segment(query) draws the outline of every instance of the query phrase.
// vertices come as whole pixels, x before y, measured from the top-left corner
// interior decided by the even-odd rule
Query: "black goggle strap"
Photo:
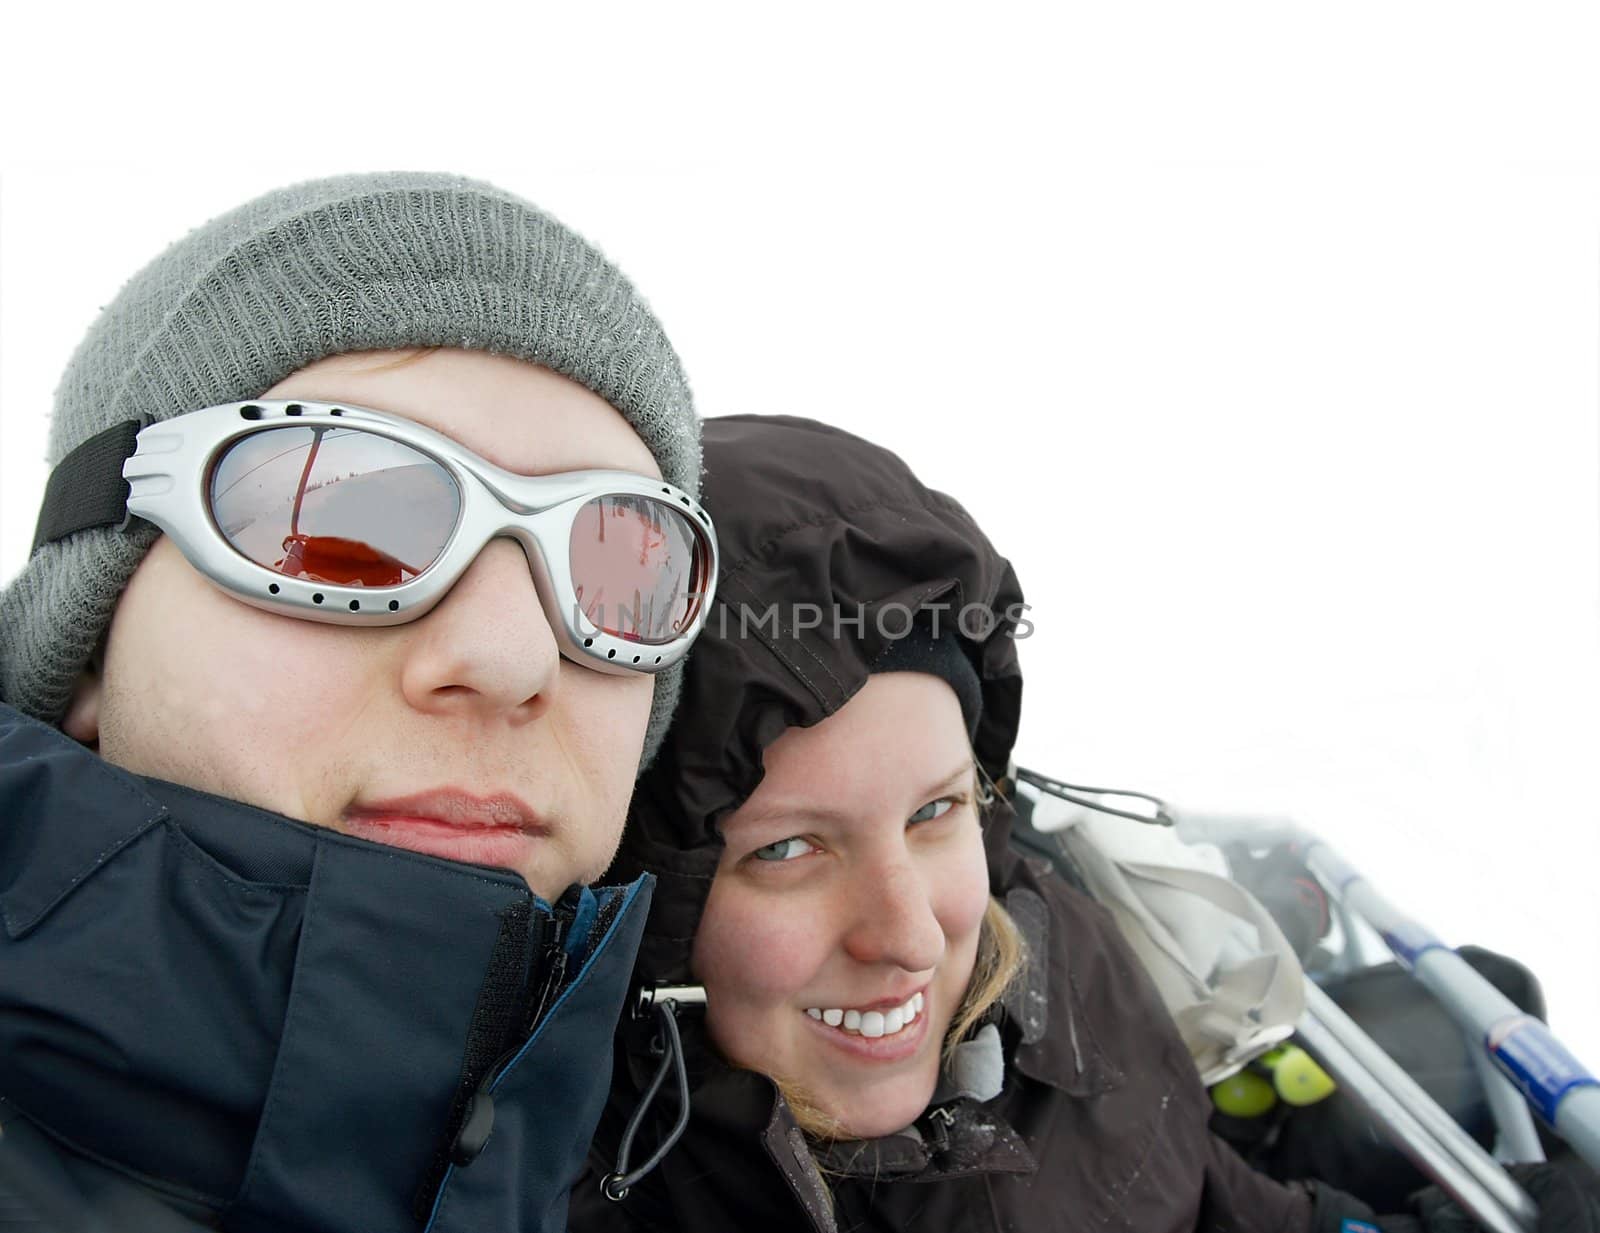
[[[49,475],[31,550],[80,531],[103,526],[122,527],[128,520],[127,501],[130,487],[122,474],[123,463],[134,454],[141,425],[136,421],[124,421],[89,438],[67,454]]]

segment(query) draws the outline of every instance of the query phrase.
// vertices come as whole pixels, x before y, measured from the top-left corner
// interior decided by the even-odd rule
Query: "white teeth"
[[[871,1038],[894,1035],[915,1021],[926,1006],[924,995],[918,992],[901,1005],[884,1012],[872,1011],[845,1010],[838,1008],[807,1008],[806,1014],[814,1020],[819,1020],[830,1026]]]

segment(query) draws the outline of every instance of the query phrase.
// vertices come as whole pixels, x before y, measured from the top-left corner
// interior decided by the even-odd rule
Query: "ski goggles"
[[[445,436],[406,419],[371,409],[322,402],[256,400],[201,409],[141,428],[134,421],[120,424],[77,447],[51,474],[34,546],[95,525],[125,528],[133,517],[148,519],[169,536],[196,569],[231,596],[271,612],[335,624],[387,626],[418,619],[440,601],[492,537],[508,536],[522,545],[546,617],[566,658],[607,673],[658,672],[683,658],[703,624],[717,576],[717,544],[709,515],[691,496],[663,480],[621,471],[589,470],[531,477],[505,471]]]

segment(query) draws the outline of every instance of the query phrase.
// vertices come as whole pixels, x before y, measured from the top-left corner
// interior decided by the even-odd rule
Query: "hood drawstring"
[[[706,998],[703,986],[667,986],[640,989],[634,1009],[634,1018],[641,1018],[650,1009],[654,1010],[658,1023],[658,1031],[651,1043],[651,1053],[661,1053],[661,1062],[627,1123],[619,1145],[616,1166],[602,1181],[601,1190],[607,1199],[618,1202],[625,1198],[632,1186],[657,1167],[684,1132],[690,1115],[690,1097],[681,1039],[676,1018],[680,1005],[704,1007]],[[653,1153],[637,1168],[630,1171],[628,1165],[634,1139],[670,1068],[675,1072],[679,1098],[678,1116],[673,1126]]]
[[[1176,825],[1165,801],[1158,797],[1142,792],[1110,788],[1098,788],[1066,783],[1026,768],[1014,767],[1015,778],[1041,791],[1086,809],[1149,824],[1170,827]],[[1100,800],[1095,800],[1079,794],[1087,794],[1098,797],[1109,796],[1141,801],[1155,807],[1155,814],[1141,813],[1112,807]]]

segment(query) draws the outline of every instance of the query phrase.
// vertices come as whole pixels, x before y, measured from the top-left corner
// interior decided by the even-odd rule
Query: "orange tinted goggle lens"
[[[409,581],[430,567],[446,546],[459,518],[461,496],[454,478],[439,462],[393,439],[354,429],[295,426],[272,427],[232,442],[213,467],[209,492],[212,517],[229,544],[253,562],[286,575],[340,586],[391,587]]]
[[[595,626],[614,636],[649,645],[662,645],[678,639],[694,620],[702,603],[708,566],[706,544],[685,512],[653,497],[621,494],[593,498],[581,508],[571,528],[569,559],[578,607]]]

